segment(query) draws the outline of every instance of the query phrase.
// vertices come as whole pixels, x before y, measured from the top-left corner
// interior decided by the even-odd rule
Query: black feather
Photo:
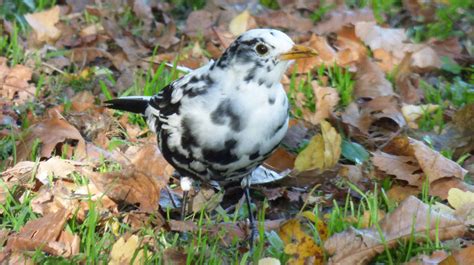
[[[136,113],[144,114],[147,107],[148,107],[149,103],[149,98],[130,98],[124,97],[126,98],[119,98],[110,100],[103,102],[105,103],[105,107],[113,109],[126,111]]]

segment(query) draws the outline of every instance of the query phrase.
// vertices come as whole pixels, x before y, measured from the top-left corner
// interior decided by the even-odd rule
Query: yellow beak
[[[280,59],[283,60],[291,60],[305,58],[316,56],[318,54],[317,51],[309,47],[304,46],[300,45],[294,45],[291,50],[287,52],[280,55]]]

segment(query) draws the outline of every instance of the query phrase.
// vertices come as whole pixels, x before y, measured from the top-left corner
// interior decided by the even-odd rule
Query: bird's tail
[[[145,114],[145,112],[149,104],[149,101],[151,97],[139,96],[129,96],[127,97],[122,97],[110,100],[103,102],[105,103],[105,107],[113,109],[126,111],[136,113]]]

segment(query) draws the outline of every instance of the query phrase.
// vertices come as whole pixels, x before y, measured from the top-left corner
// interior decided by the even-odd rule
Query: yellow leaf
[[[464,206],[470,205],[474,205],[474,193],[472,192],[467,191],[465,192],[457,188],[451,188],[448,192],[448,198],[447,198],[450,205],[455,209],[459,209]]]
[[[250,14],[249,11],[245,10],[245,11],[233,18],[229,25],[229,29],[231,33],[235,36],[241,35],[243,33],[247,31],[248,27],[248,23],[250,18]]]
[[[417,129],[418,125],[417,120],[423,116],[423,114],[431,113],[437,110],[440,106],[432,104],[427,104],[425,105],[404,105],[401,110],[404,117],[407,122],[408,126],[411,128]]]
[[[37,40],[40,42],[51,42],[55,40],[59,37],[61,33],[59,29],[54,26],[59,21],[60,7],[56,6],[50,9],[40,12],[25,15],[25,19],[35,32],[37,36]]]
[[[295,161],[295,169],[300,172],[302,171],[314,169],[325,169],[333,167],[339,160],[341,152],[341,137],[331,125],[326,121],[322,121],[321,126],[322,134],[318,134],[313,137],[308,145],[297,157]]]
[[[330,168],[334,166],[338,161],[340,157],[341,151],[341,141],[342,141],[341,137],[331,125],[328,121],[321,121],[321,128],[325,146],[324,153],[324,168]]]
[[[324,142],[323,138],[321,134],[316,134],[310,141],[307,147],[299,153],[295,160],[295,164],[294,168],[299,171],[304,171],[310,169],[319,168],[323,168],[324,164]]]
[[[313,212],[309,211],[304,211],[301,215],[314,223],[316,226],[320,239],[323,241],[327,239],[329,233],[326,225],[321,219],[316,217],[316,216]]]
[[[145,258],[144,260],[144,255],[143,250],[139,250],[139,252],[134,256],[135,252],[139,247],[139,239],[137,235],[132,235],[125,241],[123,237],[116,241],[112,248],[110,255],[111,259],[108,265],[130,264],[133,258],[133,264],[144,264]]]
[[[306,264],[309,260],[313,260],[315,264],[322,264],[323,258],[322,251],[320,247],[316,244],[312,237],[308,235],[302,230],[301,225],[298,219],[292,219],[283,224],[279,231],[279,235],[285,244],[284,252],[292,256],[288,263],[289,264]]]

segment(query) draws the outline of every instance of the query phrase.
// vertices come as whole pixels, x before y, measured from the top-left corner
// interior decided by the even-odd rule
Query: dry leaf
[[[109,265],[132,264],[144,264],[145,260],[143,248],[137,251],[139,252],[135,254],[136,250],[140,248],[140,244],[138,236],[132,234],[126,241],[123,236],[118,239],[114,244],[110,253],[110,258]]]
[[[312,237],[308,235],[302,230],[300,222],[298,219],[291,219],[282,225],[279,231],[279,235],[282,240],[285,244],[284,252],[292,257],[290,259],[288,262],[290,264],[307,264],[308,261],[314,264],[322,264],[323,258],[323,254],[321,248],[317,246]]]
[[[372,161],[376,167],[390,175],[394,176],[398,179],[406,181],[411,185],[417,186],[421,185],[421,179],[422,175],[418,173],[420,169],[416,159],[412,157],[406,156],[397,156],[378,151],[373,154]]]
[[[455,188],[451,188],[448,193],[448,198],[447,198],[449,203],[454,209],[458,209],[466,205],[474,205],[474,194],[473,192],[465,191]]]
[[[330,117],[333,112],[339,101],[339,96],[337,92],[334,88],[330,87],[324,87],[319,85],[317,81],[314,81],[311,83],[316,100],[316,112],[312,112],[306,108],[303,109],[303,119],[304,119],[313,124],[318,124],[322,121]]]
[[[211,188],[212,189],[201,188],[198,193],[194,196],[193,197],[191,202],[190,205],[192,209],[192,212],[197,213],[204,209],[208,212],[209,212],[215,209],[222,202],[224,194],[221,192],[217,193]]]
[[[406,105],[402,106],[401,110],[406,121],[408,126],[413,129],[418,129],[418,119],[427,114],[432,113],[438,109],[440,105],[429,104],[425,104],[427,105]]]
[[[40,158],[50,158],[54,151],[56,151],[56,155],[61,155],[63,150],[69,152],[65,154],[68,157],[72,157],[74,153],[75,158],[85,157],[86,151],[85,141],[77,129],[66,121],[60,114],[53,112],[52,117],[44,120],[30,127],[28,132],[24,139],[20,140],[17,146],[17,158],[19,161],[28,160],[30,157],[31,147],[32,147],[37,138],[41,143],[39,155]],[[70,148],[65,149],[63,145],[68,145]]]
[[[396,246],[400,240],[411,237],[413,232],[416,234],[429,235],[433,241],[436,233],[440,241],[461,237],[465,233],[467,228],[462,221],[451,215],[434,211],[430,206],[424,203],[415,197],[411,196],[404,201],[391,213],[386,215],[379,223],[380,230],[383,234],[383,241],[376,227],[361,230],[351,229],[334,235],[327,240],[324,245],[330,255],[329,264],[367,264],[374,256],[385,251],[385,246],[392,248]],[[419,240],[424,237],[415,237],[415,240]]]
[[[419,194],[421,192],[419,188],[411,186],[402,186],[394,184],[387,192],[387,197],[392,201],[399,203],[401,202],[410,196],[415,196]]]
[[[460,165],[453,161],[443,156],[443,155],[427,146],[423,142],[409,138],[410,145],[414,150],[414,155],[418,161],[419,164],[425,175],[429,178],[429,182],[431,183],[436,180],[447,177],[452,177],[457,178],[462,180],[467,172],[467,170],[463,169]]]
[[[182,248],[176,247],[169,247],[164,250],[163,257],[163,264],[166,265],[181,265],[186,264],[187,258],[187,254]]]
[[[474,245],[473,245],[466,247],[466,248],[454,251],[452,255],[457,263],[457,265],[470,265],[474,259]]]
[[[6,61],[0,60],[0,96],[15,103],[19,104],[23,104],[33,99],[35,94],[35,86],[29,83],[32,77],[32,69],[26,66],[18,64],[10,68],[7,66]]]
[[[99,190],[118,203],[124,202],[130,205],[137,205],[140,210],[151,213],[157,211],[159,204],[160,190],[164,187],[163,183],[158,176],[152,176],[132,166],[129,166],[118,172],[99,173],[89,172],[92,180]]]
[[[358,70],[355,77],[356,81],[354,85],[354,96],[357,98],[369,98],[371,99],[384,96],[391,96],[395,94],[393,90],[392,85],[385,77],[385,73],[381,71],[379,67],[367,56],[362,58],[360,62],[356,65]]]
[[[328,169],[334,166],[338,162],[341,152],[341,137],[331,125],[328,121],[321,121],[321,127],[322,133],[314,136],[308,145],[297,157],[295,161],[295,169],[300,172],[315,169]]]
[[[23,250],[34,251],[38,249],[53,255],[60,255],[65,257],[69,257],[73,255],[73,252],[77,254],[78,240],[79,242],[78,236],[66,235],[61,236],[65,223],[69,216],[69,212],[64,208],[54,213],[51,213],[37,219],[29,221],[17,234],[10,236],[6,248],[14,250]]]
[[[62,178],[68,178],[68,175],[75,171],[77,166],[86,166],[87,164],[69,160],[62,159],[57,156],[55,156],[43,162],[40,162],[35,177],[45,185],[49,183],[50,177]]]
[[[51,43],[58,39],[61,33],[59,29],[55,25],[59,20],[60,9],[59,6],[55,6],[48,10],[30,14],[26,14],[25,18],[28,23],[33,29],[35,31],[37,40],[40,42],[46,42]]]
[[[229,24],[229,30],[234,36],[238,36],[242,34],[248,30],[256,27],[256,23],[254,19],[250,14],[251,13],[247,10],[246,10],[241,13],[232,19]]]
[[[372,10],[367,8],[359,9],[348,9],[345,5],[343,8],[339,8],[332,10],[327,13],[327,18],[316,24],[314,32],[320,35],[324,35],[328,34],[332,32],[337,32],[345,26],[357,23],[363,21],[370,22],[375,20]]]
[[[278,147],[269,158],[264,161],[264,166],[278,173],[280,173],[286,170],[292,169],[295,161],[296,157],[293,153],[291,153],[284,148],[282,147]]]

